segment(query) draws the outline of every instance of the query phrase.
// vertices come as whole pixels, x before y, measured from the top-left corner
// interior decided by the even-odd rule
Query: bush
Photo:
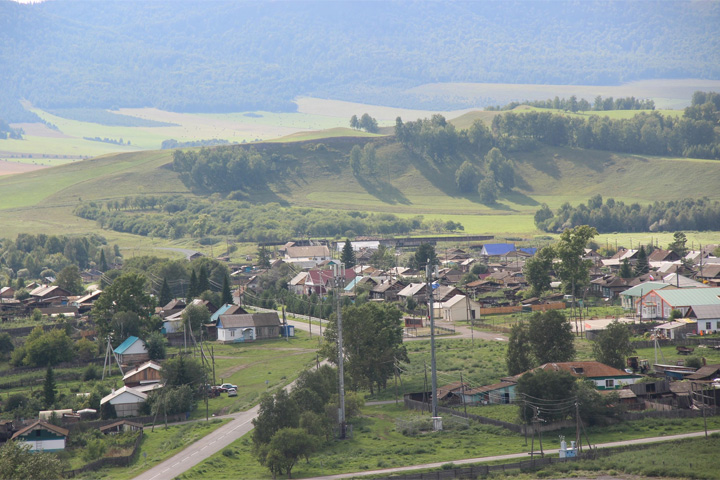
[[[85,369],[83,373],[83,378],[82,376],[83,381],[87,381],[94,380],[100,378],[100,375],[98,369],[95,365],[88,365]]]

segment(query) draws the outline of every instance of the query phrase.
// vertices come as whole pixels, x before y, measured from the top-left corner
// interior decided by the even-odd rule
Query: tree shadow
[[[355,174],[355,178],[359,185],[367,191],[371,195],[385,203],[392,204],[397,204],[410,205],[411,203],[407,197],[398,189],[388,182],[383,180],[377,179],[369,180]]]
[[[514,190],[503,196],[508,200],[514,203],[519,205],[530,206],[539,206],[540,203],[528,196],[518,191]]]

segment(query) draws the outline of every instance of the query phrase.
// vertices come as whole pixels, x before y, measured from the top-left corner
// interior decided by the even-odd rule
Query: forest
[[[106,203],[84,202],[75,209],[75,215],[85,219],[96,220],[102,228],[139,235],[174,239],[190,236],[205,244],[217,243],[227,237],[243,242],[283,241],[289,238],[316,237],[325,237],[392,234],[403,235],[420,230],[432,230],[438,232],[462,230],[463,226],[455,222],[424,222],[421,216],[405,219],[389,213],[370,213],[355,211],[330,211],[284,206],[274,203],[258,205],[245,201],[193,198],[180,196],[152,197],[128,197],[122,201],[110,201]]]
[[[535,225],[541,230],[548,232],[558,232],[581,225],[588,225],[596,228],[599,233],[624,232],[649,232],[690,230],[703,231],[720,231],[720,202],[707,199],[685,199],[678,201],[659,201],[643,206],[637,203],[629,204],[609,198],[604,201],[600,194],[588,199],[587,205],[583,204],[573,207],[568,203],[562,204],[554,214],[547,205],[543,205],[535,214]]]
[[[9,122],[31,121],[36,117],[19,104],[21,98],[42,109],[148,107],[180,112],[295,111],[295,97],[311,96],[399,107],[443,110],[494,105],[499,101],[488,97],[480,105],[461,96],[442,98],[411,90],[421,85],[447,82],[576,85],[614,85],[646,79],[720,78],[720,4],[714,2],[619,1],[610,3],[597,1],[423,2],[211,2],[159,2],[44,2],[36,4],[0,3],[0,61],[4,69],[0,84],[0,117]]]

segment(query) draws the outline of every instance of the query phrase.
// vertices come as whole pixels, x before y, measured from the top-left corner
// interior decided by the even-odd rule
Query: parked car
[[[237,385],[234,385],[230,383],[225,383],[221,385],[220,384],[219,388],[222,392],[226,392],[231,389],[233,389],[237,390]]]
[[[227,391],[228,397],[235,397],[239,394],[237,394],[237,390],[234,388],[232,388]]]

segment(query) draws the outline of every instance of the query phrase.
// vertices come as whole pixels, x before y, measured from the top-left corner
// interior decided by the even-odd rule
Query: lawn
[[[144,436],[139,453],[134,463],[127,467],[109,468],[104,468],[98,471],[85,474],[79,478],[95,479],[100,478],[115,480],[124,480],[131,479],[174,455],[183,449],[230,421],[229,419],[213,419],[208,422],[203,421],[178,425],[171,425],[166,428],[158,425],[152,432],[148,426],[144,430]]]

